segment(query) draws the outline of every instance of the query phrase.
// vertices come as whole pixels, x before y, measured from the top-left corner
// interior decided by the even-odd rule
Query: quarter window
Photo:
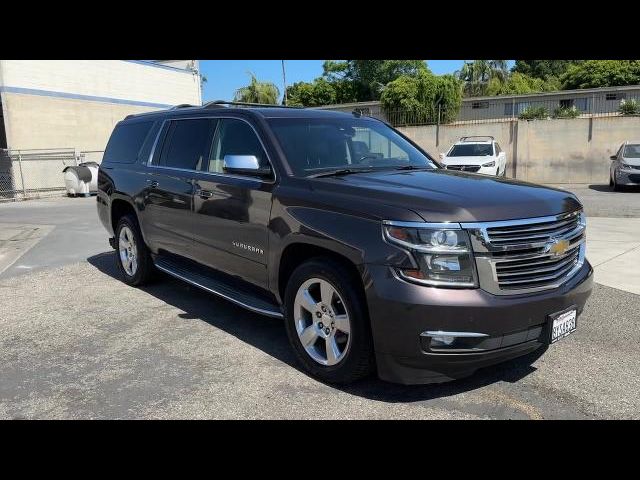
[[[105,151],[103,162],[128,163],[133,163],[137,160],[139,152],[154,122],[138,122],[136,123],[126,123],[118,125],[112,134]]]

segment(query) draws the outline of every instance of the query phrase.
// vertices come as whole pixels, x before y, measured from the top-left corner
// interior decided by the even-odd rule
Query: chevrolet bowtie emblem
[[[554,256],[559,256],[564,254],[569,248],[570,244],[568,240],[564,239],[560,239],[558,240],[553,240],[547,247],[546,251]]]

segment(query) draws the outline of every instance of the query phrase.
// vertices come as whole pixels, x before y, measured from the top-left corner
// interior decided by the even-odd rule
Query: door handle
[[[204,199],[207,199],[212,197],[214,193],[208,190],[197,190],[196,193],[199,196]]]

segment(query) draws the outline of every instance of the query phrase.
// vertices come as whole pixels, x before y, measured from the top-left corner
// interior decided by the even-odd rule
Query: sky
[[[232,100],[235,92],[239,88],[249,83],[248,71],[254,73],[260,81],[271,81],[277,85],[282,95],[282,69],[281,60],[200,60],[201,73],[208,79],[204,85],[203,98],[204,102],[212,100]],[[322,74],[322,65],[324,60],[285,60],[287,86],[300,81],[311,81]],[[462,66],[464,60],[427,60],[428,67],[436,74],[452,73]],[[510,60],[510,66],[514,63]]]

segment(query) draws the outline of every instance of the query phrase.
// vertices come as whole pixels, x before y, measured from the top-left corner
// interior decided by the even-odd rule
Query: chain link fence
[[[67,166],[76,166],[81,163],[91,161],[101,163],[103,151],[77,151],[71,148],[59,148],[55,149],[9,150],[4,149],[0,150],[0,202],[12,201],[33,198],[39,198],[64,195],[66,191],[63,170]]]

